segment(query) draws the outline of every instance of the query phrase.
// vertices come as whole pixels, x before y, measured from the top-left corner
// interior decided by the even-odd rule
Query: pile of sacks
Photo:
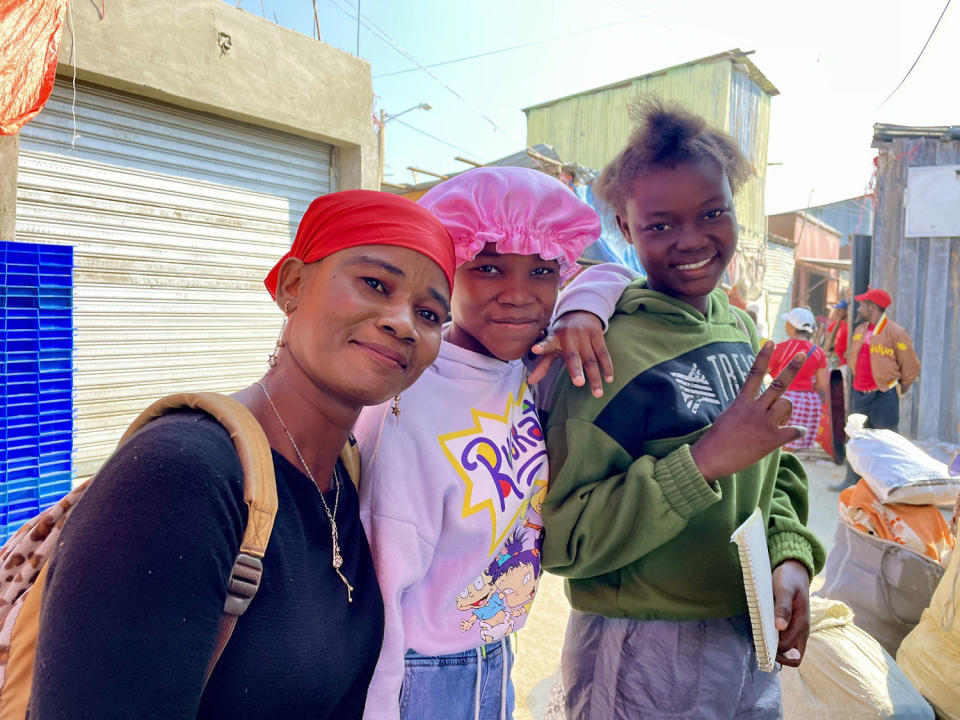
[[[785,718],[828,717],[859,717],[934,718],[928,700],[940,717],[960,720],[960,599],[960,552],[953,552],[957,543],[956,509],[952,528],[937,505],[960,507],[960,478],[951,477],[946,467],[893,431],[863,429],[863,416],[853,416],[847,427],[847,457],[862,479],[839,495],[839,521],[834,546],[827,559],[824,584],[811,599],[811,632],[804,661],[797,670],[785,668],[781,674]]]

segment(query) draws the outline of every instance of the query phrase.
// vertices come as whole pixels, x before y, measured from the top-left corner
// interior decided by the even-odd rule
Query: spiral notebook
[[[737,543],[758,665],[761,671],[770,672],[774,670],[780,632],[775,628],[774,602],[771,569],[766,537],[766,529],[760,509],[756,508],[749,518],[734,531],[730,541]]]

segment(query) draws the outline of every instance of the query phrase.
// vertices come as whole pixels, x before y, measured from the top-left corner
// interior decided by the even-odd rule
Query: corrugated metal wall
[[[736,208],[740,231],[742,266],[747,272],[746,293],[751,299],[759,294],[763,279],[756,271],[765,251],[766,227],[764,192],[769,131],[770,95],[753,80],[742,65],[728,59],[677,67],[603,90],[585,93],[527,110],[527,144],[546,143],[552,145],[563,160],[600,170],[623,148],[633,126],[627,114],[627,104],[639,94],[653,94],[665,100],[678,102],[691,111],[704,117],[713,126],[728,132],[736,138],[755,169],[756,177],[749,180],[736,196]]]
[[[911,336],[922,364],[921,377],[916,388],[911,388],[901,401],[901,432],[921,440],[934,439],[957,442],[957,425],[960,420],[960,326],[960,238],[904,238],[904,196],[908,167],[960,164],[960,141],[925,138],[900,138],[884,145],[879,157],[876,210],[870,276],[871,285],[886,289],[892,296],[891,318],[903,326]]]
[[[20,134],[16,240],[71,245],[75,247],[75,353],[76,467],[78,478],[93,473],[112,450],[124,426],[154,398],[182,389],[232,391],[261,375],[282,317],[263,288],[262,279],[274,261],[289,247],[296,224],[311,199],[335,188],[332,148],[326,144],[89,86],[78,85],[75,107],[70,85],[60,79],[46,108]]]
[[[791,304],[796,253],[796,249],[774,242],[767,241],[766,254],[767,263],[765,277],[764,288],[767,292],[768,334],[770,338],[779,341],[786,339],[782,316],[791,310]]]
[[[542,143],[551,144],[565,162],[576,162],[599,171],[623,147],[633,126],[627,115],[627,104],[639,94],[655,94],[663,99],[679,102],[690,110],[707,118],[711,124],[726,129],[728,123],[731,74],[730,60],[675,68],[661,74],[636,79],[608,89],[585,93],[557,101],[547,106],[530,109],[527,114],[527,145]]]

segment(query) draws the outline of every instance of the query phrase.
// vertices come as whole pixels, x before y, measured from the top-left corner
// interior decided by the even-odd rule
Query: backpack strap
[[[351,431],[348,440],[341,451],[340,460],[346,470],[351,481],[355,488],[359,489],[360,473],[360,463],[361,461],[356,439]]]
[[[227,584],[227,594],[220,625],[206,673],[205,682],[210,676],[234,630],[238,617],[244,613],[258,590],[263,570],[262,560],[271,534],[278,505],[273,460],[269,443],[259,423],[249,410],[233,398],[217,393],[199,392],[174,394],[154,402],[135,419],[121,438],[120,445],[151,421],[173,410],[184,409],[200,410],[214,417],[228,432],[239,456],[244,478],[244,500],[248,509],[247,523],[240,547]]]

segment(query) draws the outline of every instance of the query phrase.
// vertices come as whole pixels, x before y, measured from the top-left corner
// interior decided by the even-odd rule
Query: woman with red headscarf
[[[265,284],[285,318],[267,374],[234,396],[255,416],[271,445],[279,505],[264,559],[260,587],[207,681],[204,674],[213,653],[227,585],[246,522],[241,465],[229,436],[220,424],[202,412],[183,412],[159,418],[128,441],[107,462],[65,524],[45,587],[29,715],[38,718],[359,718],[383,636],[383,605],[369,549],[359,518],[357,492],[339,458],[362,406],[380,404],[411,385],[437,356],[449,303],[455,260],[450,234],[427,210],[403,198],[369,191],[348,191],[315,199],[301,222],[293,247],[268,274]]]

